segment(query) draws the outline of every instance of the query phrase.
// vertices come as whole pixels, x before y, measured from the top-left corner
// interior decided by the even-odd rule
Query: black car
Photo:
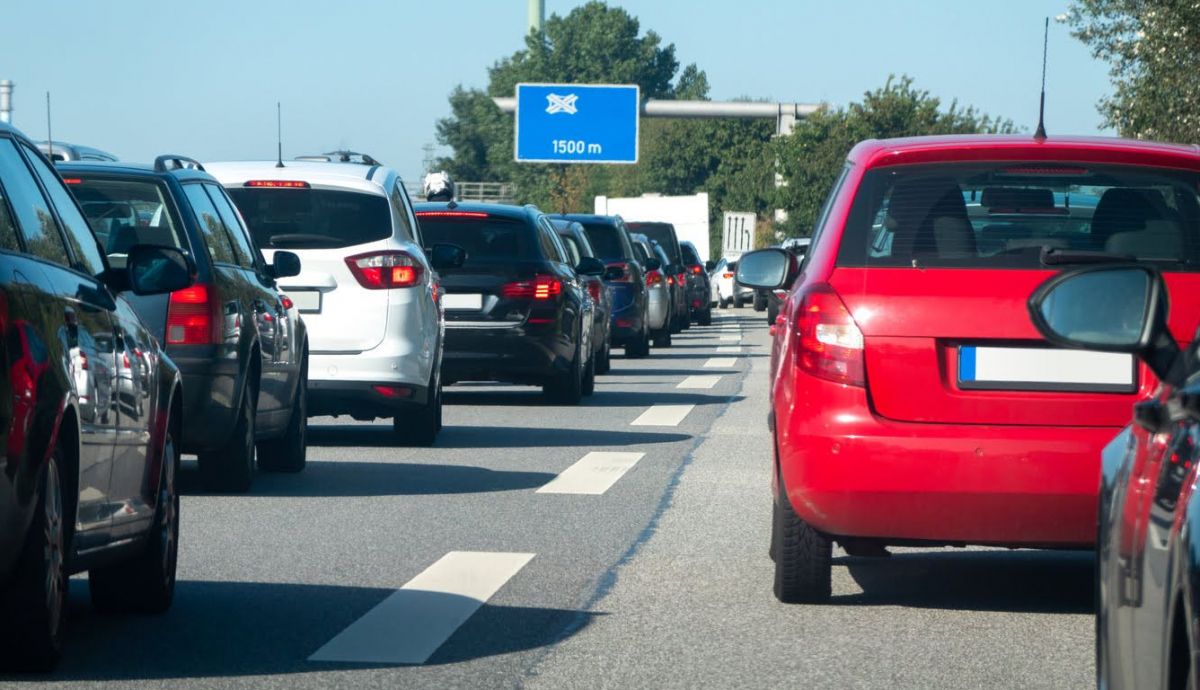
[[[446,334],[442,367],[443,384],[472,380],[491,380],[542,386],[549,399],[573,405],[594,389],[595,363],[592,344],[594,307],[583,276],[603,274],[604,266],[597,258],[585,257],[575,266],[548,217],[532,206],[447,203],[414,204],[414,210],[426,243],[459,245],[467,255],[461,267],[440,270],[440,299],[445,311]]]
[[[689,303],[691,318],[701,325],[706,326],[711,324],[712,307],[711,286],[709,272],[714,265],[701,259],[694,245],[687,241],[681,241],[680,245],[687,282]]]
[[[661,246],[668,258],[663,270],[672,289],[672,318],[671,333],[677,333],[690,327],[691,319],[688,290],[682,252],[675,228],[672,224],[663,222],[629,222],[625,224],[629,231],[643,234]]]
[[[612,326],[612,344],[624,346],[626,357],[644,357],[649,354],[651,337],[647,314],[647,291],[645,283],[645,269],[638,260],[624,223],[620,217],[582,214],[568,214],[555,217],[579,222],[584,228],[597,256],[606,264],[605,281],[609,287],[613,303]]]
[[[592,275],[580,275],[586,282],[589,294],[595,304],[593,349],[596,360],[595,371],[599,374],[607,373],[611,367],[611,327],[612,299],[608,289],[601,277]],[[578,265],[583,257],[597,258],[582,226],[576,222],[556,218],[551,220],[574,264]]]
[[[122,266],[130,245],[146,243],[178,248],[190,256],[195,266],[195,284],[176,293],[132,298],[131,303],[181,371],[185,385],[182,452],[197,454],[203,484],[212,491],[241,492],[249,490],[255,466],[267,471],[297,472],[306,462],[306,404],[307,338],[303,320],[276,288],[275,279],[299,273],[300,259],[291,252],[275,252],[273,264],[267,264],[250,238],[242,218],[219,183],[193,160],[174,155],[159,157],[152,166],[117,163],[63,163],[58,166],[114,266]]]
[[[123,267],[109,265],[77,204],[47,160],[25,137],[0,123],[0,363],[0,442],[5,468],[0,481],[0,658],[7,668],[48,671],[59,658],[63,643],[69,574],[88,570],[93,605],[102,610],[161,612],[170,606],[174,592],[180,506],[175,481],[179,463],[183,383],[178,371],[129,302],[129,295],[144,296],[186,288],[194,266],[178,249],[139,245],[128,247]]]

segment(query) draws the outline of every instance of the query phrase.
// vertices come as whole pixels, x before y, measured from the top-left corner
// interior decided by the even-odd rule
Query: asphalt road
[[[767,339],[764,315],[743,309],[722,311],[712,327],[694,327],[644,360],[615,359],[612,374],[598,378],[596,394],[577,407],[547,405],[533,388],[463,385],[446,389],[445,429],[432,449],[394,448],[389,425],[312,419],[308,470],[296,476],[259,475],[250,496],[203,495],[196,489],[195,468],[185,463],[179,583],[172,611],[157,617],[105,617],[91,610],[83,578],[73,579],[66,658],[49,677],[4,678],[4,687],[213,688],[251,687],[310,688],[878,687],[882,688],[1087,687],[1092,681],[1091,559],[1087,554],[984,550],[900,550],[886,561],[835,555],[834,602],[824,606],[784,606],[773,600],[768,544],[770,441],[765,424]]]

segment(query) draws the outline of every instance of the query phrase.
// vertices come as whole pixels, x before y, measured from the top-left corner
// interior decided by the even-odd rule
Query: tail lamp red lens
[[[387,398],[400,399],[412,397],[412,389],[405,386],[379,384],[371,386],[373,390],[380,395]]]
[[[281,301],[282,305],[285,310],[291,310],[294,306],[294,302],[286,295],[281,295]]]
[[[501,286],[501,296],[510,299],[523,299],[546,300],[556,297],[562,292],[563,284],[557,277],[545,275],[536,275],[533,280],[511,282]]]
[[[724,279],[730,279],[734,278],[735,274],[731,272],[725,272],[722,274]]]
[[[82,184],[82,178],[63,178],[63,182],[68,185],[77,185]]]
[[[667,284],[670,285],[675,285],[676,281],[675,282],[675,277],[672,275],[668,275],[667,278]]]
[[[691,273],[695,275],[699,275],[699,274],[703,273],[703,265],[695,264],[690,266]]]
[[[831,381],[860,387],[865,385],[864,337],[837,293],[828,285],[817,285],[804,294],[795,320],[796,365],[808,374]]]
[[[423,217],[446,218],[487,218],[488,214],[484,212],[464,211],[418,211],[414,213],[418,218]]]
[[[309,189],[310,185],[308,182],[295,180],[250,180],[244,183],[244,187],[263,188],[278,188],[301,189]]]
[[[405,252],[394,251],[357,255],[346,258],[345,262],[356,279],[365,289],[387,289],[412,287],[421,282],[423,271],[421,265]]]
[[[220,341],[220,331],[221,323],[217,312],[219,301],[214,288],[206,284],[195,284],[187,288],[173,292],[169,297],[166,331],[166,341],[168,345],[188,345],[213,344]]]
[[[680,273],[675,276],[676,283],[680,285],[684,285],[686,278],[686,273]]]
[[[645,280],[647,286],[653,286],[663,284],[663,275],[658,271],[650,271],[646,273]]]
[[[601,292],[603,288],[601,281],[597,280],[593,280],[588,283],[588,290],[592,299],[599,302],[601,298]]]

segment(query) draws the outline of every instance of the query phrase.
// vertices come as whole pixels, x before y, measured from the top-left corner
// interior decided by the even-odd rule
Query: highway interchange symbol
[[[547,99],[549,104],[545,111],[549,114],[565,113],[573,115],[577,113],[576,102],[578,98],[576,94],[569,94],[565,96],[549,93]]]

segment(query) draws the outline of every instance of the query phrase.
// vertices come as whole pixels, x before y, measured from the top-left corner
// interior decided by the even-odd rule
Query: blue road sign
[[[516,88],[515,145],[515,160],[521,162],[562,163],[636,163],[638,159],[640,97],[638,85],[518,84]]]

